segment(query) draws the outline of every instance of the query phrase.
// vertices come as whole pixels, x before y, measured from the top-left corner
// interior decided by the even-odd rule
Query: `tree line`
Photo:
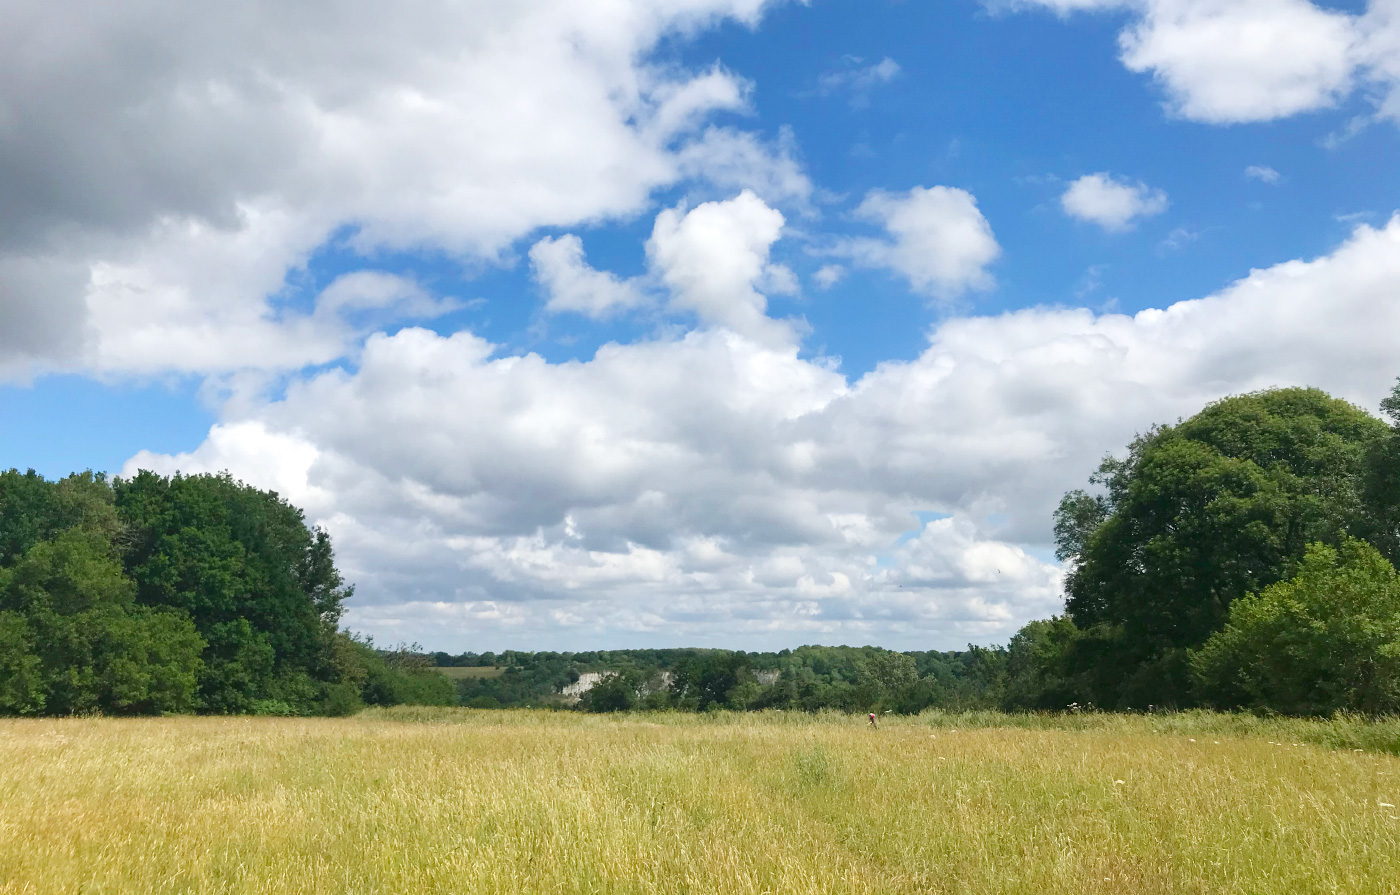
[[[345,714],[367,705],[410,703],[487,707],[564,705],[560,692],[587,670],[605,674],[576,704],[591,711],[761,709],[917,712],[925,709],[1124,710],[1200,706],[1307,714],[1400,712],[1400,387],[1380,404],[1388,423],[1317,389],[1276,389],[1220,400],[1187,420],[1156,426],[1101,463],[1086,488],[1069,491],[1053,516],[1057,554],[1067,567],[1064,614],[1025,625],[1006,645],[948,652],[814,646],[771,652],[688,649],[430,654],[405,646],[386,650],[337,628],[351,589],[335,567],[330,537],[279,496],[218,475],[116,478],[86,473],[51,482],[31,472],[0,472],[0,715],[163,712]],[[450,680],[435,665],[499,668],[497,675]]]
[[[306,714],[346,714],[368,703],[455,702],[451,685],[416,657],[377,648],[338,629],[344,601],[352,593],[336,568],[328,533],[307,526],[302,512],[276,495],[234,481],[228,474],[163,477],[147,471],[125,480],[85,472],[51,482],[33,472],[0,472],[0,713],[14,715],[87,713],[136,714],[170,712]]]
[[[972,647],[965,651],[918,651],[898,653],[871,646],[862,647],[809,645],[775,652],[751,652],[716,649],[642,649],[582,652],[508,651],[498,654],[432,655],[443,667],[486,664],[482,658],[491,657],[503,672],[495,677],[462,679],[458,683],[459,702],[469,707],[558,707],[575,704],[561,697],[562,690],[590,670],[607,675],[578,699],[577,707],[587,711],[761,709],[866,711],[875,706],[912,714],[930,707],[967,709],[986,707],[1004,665],[1004,650]]]

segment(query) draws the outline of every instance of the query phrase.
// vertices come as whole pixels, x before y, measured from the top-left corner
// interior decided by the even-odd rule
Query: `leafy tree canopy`
[[[1205,697],[1217,706],[1261,708],[1292,714],[1326,715],[1341,709],[1380,714],[1400,712],[1400,580],[1394,568],[1374,547],[1362,541],[1345,538],[1337,550],[1324,544],[1310,545],[1297,575],[1233,603],[1227,625],[1191,656],[1191,666]]]
[[[1198,647],[1223,626],[1232,601],[1289,576],[1310,542],[1338,543],[1345,534],[1368,535],[1377,529],[1378,515],[1366,489],[1374,448],[1388,435],[1386,425],[1358,408],[1315,389],[1273,390],[1221,400],[1178,425],[1157,427],[1134,441],[1124,459],[1107,458],[1090,481],[1102,489],[1097,495],[1075,490],[1066,496],[1054,518],[1059,555],[1072,563],[1066,586],[1068,615],[1080,629],[1093,629],[1114,646],[1096,660],[1116,664],[1114,692],[1103,694],[1104,701],[1131,704],[1184,702],[1189,700],[1185,650]]]
[[[275,495],[237,482],[227,475],[162,477],[146,471],[127,481],[84,472],[52,483],[32,472],[0,471],[0,714],[101,712],[125,714],[170,711],[246,712],[269,708],[298,712],[323,711],[332,699],[341,709],[358,705],[378,665],[365,657],[365,649],[346,648],[336,630],[344,599],[351,594],[335,567],[327,533],[307,527],[302,512]],[[439,699],[452,688],[435,676],[419,688]],[[375,679],[385,687],[400,686],[399,678],[386,671]]]

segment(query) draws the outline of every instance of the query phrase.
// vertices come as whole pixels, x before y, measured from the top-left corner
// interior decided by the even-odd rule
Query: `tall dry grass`
[[[930,716],[886,721],[874,732],[860,718],[775,715],[591,717],[564,713],[400,709],[344,719],[194,718],[13,721],[0,723],[0,892],[517,893],[1206,893],[1400,892],[1400,810],[1400,759],[1385,753],[1321,747],[1278,735],[1287,725],[1240,731],[1218,717],[1086,717],[1037,721],[988,716]]]

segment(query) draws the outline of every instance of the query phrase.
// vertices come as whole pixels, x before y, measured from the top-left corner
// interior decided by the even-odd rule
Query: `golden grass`
[[[1204,737],[1166,731],[1154,717],[1032,729],[982,720],[970,729],[945,716],[887,720],[874,732],[859,717],[771,715],[594,717],[570,713],[451,710],[370,711],[349,719],[197,718],[0,721],[0,892],[513,893],[1145,893],[1400,893],[1400,811],[1400,758],[1220,733]]]

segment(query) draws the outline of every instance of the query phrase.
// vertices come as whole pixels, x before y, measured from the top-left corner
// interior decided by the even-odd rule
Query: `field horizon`
[[[1400,892],[1400,757],[1394,755],[1400,721],[1303,721],[1214,714],[1013,716],[980,713],[885,717],[873,731],[860,716],[791,713],[590,715],[551,711],[400,708],[341,718],[182,717],[37,719],[0,721],[0,840],[0,893],[169,892],[793,893]]]

